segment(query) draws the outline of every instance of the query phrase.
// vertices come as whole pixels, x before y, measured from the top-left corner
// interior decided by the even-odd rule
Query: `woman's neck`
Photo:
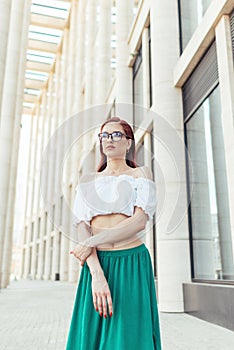
[[[108,160],[107,163],[106,169],[104,171],[109,174],[120,174],[127,171],[131,170],[131,169],[126,163],[125,159],[117,159],[113,160]]]

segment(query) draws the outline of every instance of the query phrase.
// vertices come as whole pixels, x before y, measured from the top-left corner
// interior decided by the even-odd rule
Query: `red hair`
[[[126,121],[121,119],[118,117],[112,117],[106,121],[101,125],[100,131],[101,133],[103,129],[106,124],[112,122],[118,122],[123,128],[124,132],[132,141],[131,146],[128,153],[126,153],[126,158],[125,156],[126,164],[132,168],[136,168],[137,166],[135,158],[136,157],[135,152],[135,140],[133,131],[131,127]],[[106,168],[107,164],[107,158],[103,151],[102,143],[100,141],[100,149],[101,159],[97,168],[97,172],[101,172]]]

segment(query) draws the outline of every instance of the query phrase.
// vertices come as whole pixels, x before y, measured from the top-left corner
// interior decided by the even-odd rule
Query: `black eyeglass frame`
[[[106,140],[110,139],[109,138],[109,136],[111,136],[111,140],[114,142],[118,142],[121,141],[123,136],[125,136],[127,140],[128,139],[132,139],[127,135],[125,134],[120,131],[115,131],[111,133],[105,132],[99,133],[98,135],[100,142],[104,141],[102,139],[102,134],[104,134],[108,135],[108,138]],[[117,133],[121,135],[121,138],[117,141],[113,140],[113,134],[114,134]]]

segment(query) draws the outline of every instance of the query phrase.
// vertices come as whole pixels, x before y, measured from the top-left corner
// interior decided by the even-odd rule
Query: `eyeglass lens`
[[[102,141],[107,141],[109,138],[110,135],[112,137],[110,138],[114,141],[119,141],[123,138],[122,137],[124,134],[120,132],[115,132],[111,133],[103,132],[104,133],[100,133],[99,136]]]

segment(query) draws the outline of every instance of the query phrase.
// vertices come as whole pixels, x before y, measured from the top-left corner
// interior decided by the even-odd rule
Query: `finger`
[[[96,311],[99,311],[98,307],[96,294],[93,293],[93,301],[94,307]]]
[[[100,295],[99,294],[97,298],[98,302],[98,308],[100,316],[104,315],[103,314],[102,299]]]
[[[113,314],[113,307],[111,295],[109,292],[107,295],[107,301],[109,313],[110,316],[114,315]]]
[[[101,298],[102,298],[103,315],[105,319],[106,317],[107,319],[107,307],[106,300],[106,296],[104,293]]]

